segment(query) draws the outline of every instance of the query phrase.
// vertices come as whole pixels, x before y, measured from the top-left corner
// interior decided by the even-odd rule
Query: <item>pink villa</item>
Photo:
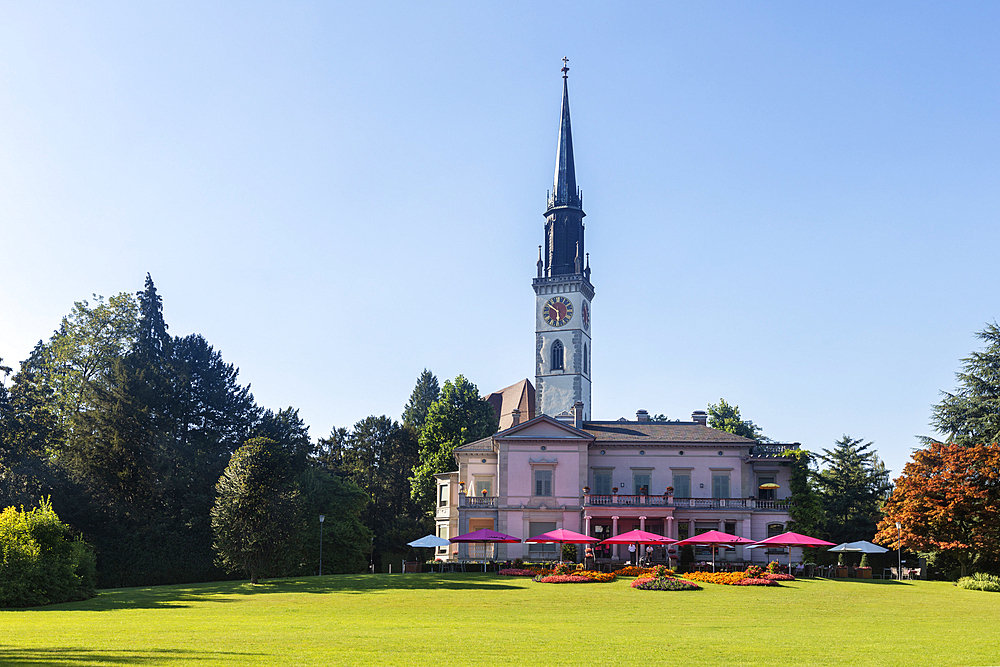
[[[488,527],[524,539],[561,527],[603,539],[637,528],[679,539],[714,529],[759,541],[787,530],[790,460],[781,453],[798,445],[764,444],[708,427],[706,412],[695,410],[690,421],[652,421],[644,409],[637,412],[634,420],[598,421],[591,418],[591,365],[594,287],[584,241],[582,194],[576,183],[565,65],[554,187],[547,200],[544,246],[540,246],[533,286],[535,293],[535,383],[526,379],[487,397],[499,416],[499,431],[493,436],[455,449],[457,470],[437,475],[436,535],[446,538]],[[549,559],[557,556],[556,545],[523,543],[488,546],[491,558]],[[482,557],[482,546],[464,544],[438,548],[436,557],[447,560]],[[598,559],[627,559],[625,548],[597,548]],[[751,560],[752,552],[739,547],[719,556],[723,559]],[[668,554],[662,548],[653,556],[662,561]]]

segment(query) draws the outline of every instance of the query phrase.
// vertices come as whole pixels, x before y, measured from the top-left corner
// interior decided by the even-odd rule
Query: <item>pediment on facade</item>
[[[514,441],[525,440],[574,440],[589,442],[593,440],[593,436],[583,431],[545,415],[542,415],[524,423],[510,428],[495,435],[494,439],[499,441],[506,440]]]

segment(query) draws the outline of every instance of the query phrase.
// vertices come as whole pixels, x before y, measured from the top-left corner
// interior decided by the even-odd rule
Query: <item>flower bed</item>
[[[539,573],[533,570],[520,568],[509,568],[507,569],[503,569],[498,572],[499,575],[508,576],[528,576],[533,577],[539,574]]]
[[[731,572],[708,573],[696,572],[685,575],[689,580],[725,585],[756,586],[777,586],[779,581],[792,581],[796,578],[791,575],[767,572],[759,566],[751,566],[744,572]]]
[[[695,590],[699,590],[702,588],[694,583],[677,578],[671,577],[656,577],[649,576],[636,578],[632,583],[630,587],[642,590],[674,591]]]
[[[778,586],[777,580],[770,578],[759,578],[743,577],[743,578],[732,583],[732,585],[743,586]]]
[[[665,576],[672,576],[674,572],[662,566],[647,568],[639,567],[630,565],[616,571],[617,575],[634,577],[639,576],[656,576],[658,568],[662,568],[668,574]]]
[[[574,575],[553,575],[545,576],[539,575],[534,578],[533,581],[541,583],[594,583],[595,580],[585,576]]]
[[[605,573],[583,570],[573,570],[575,571],[553,573],[537,574],[533,580],[540,583],[588,583],[592,582],[601,583],[613,582],[617,576],[613,573]]]

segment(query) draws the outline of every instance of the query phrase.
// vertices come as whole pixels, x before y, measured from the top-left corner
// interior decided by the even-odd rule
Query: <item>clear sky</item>
[[[583,191],[593,280],[593,417],[633,419],[637,408],[682,419],[724,396],[773,438],[821,451],[845,433],[871,441],[896,475],[923,434],[941,390],[953,390],[961,358],[980,346],[973,333],[998,317],[1000,174],[1000,4],[993,2],[660,2],[346,3],[245,2],[97,3],[3,1],[0,12],[0,357],[15,363],[52,332],[76,300],[141,289],[147,271],[158,285],[171,334],[201,333],[236,366],[262,406],[299,408],[315,437],[373,414],[397,417],[425,366],[442,381],[463,373],[485,393],[533,375],[535,263],[554,166],[563,56],[570,57],[570,91],[578,179]]]

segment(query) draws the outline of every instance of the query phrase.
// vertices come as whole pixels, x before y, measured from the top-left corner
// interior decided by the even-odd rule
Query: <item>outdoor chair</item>
[[[891,568],[887,568],[890,570],[891,578],[894,579],[899,579],[899,572],[897,568],[895,567],[889,567]]]

